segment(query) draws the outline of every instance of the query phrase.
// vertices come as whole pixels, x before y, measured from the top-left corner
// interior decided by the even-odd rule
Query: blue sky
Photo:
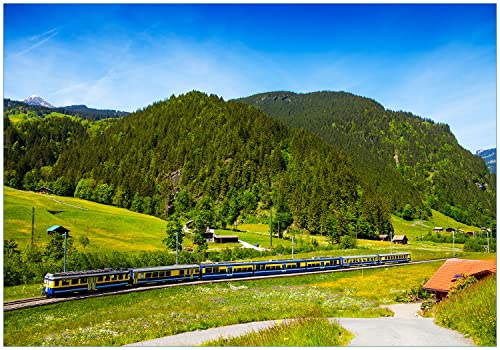
[[[481,148],[496,147],[496,23],[496,4],[471,5],[461,4],[405,4],[401,5],[321,4],[314,5],[284,4],[204,4],[192,5],[180,4],[121,5],[4,4],[4,97],[21,100],[32,94],[40,95],[54,105],[85,104],[90,107],[133,111],[165,98],[194,90],[217,94],[227,100],[268,91],[287,90],[301,93],[324,90],[345,91],[375,99],[388,109],[401,110],[449,124],[461,145],[473,152]]]

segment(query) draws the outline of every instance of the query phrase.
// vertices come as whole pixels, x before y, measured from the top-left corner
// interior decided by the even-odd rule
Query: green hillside
[[[356,172],[363,181],[381,192],[390,203],[392,210],[400,215],[419,218],[421,210],[425,216],[430,214],[430,208],[443,212],[461,222],[482,226],[491,221],[496,216],[496,177],[490,174],[484,160],[461,147],[447,125],[438,123],[404,112],[387,110],[374,100],[343,92],[320,92],[301,94],[280,91],[254,95],[238,100],[254,105],[270,116],[294,128],[303,128],[320,136],[350,157]]]
[[[46,229],[54,225],[60,225],[70,229],[70,234],[74,239],[74,245],[79,251],[113,252],[165,250],[162,240],[165,235],[165,221],[158,218],[123,209],[79,199],[49,195],[45,195],[4,187],[4,239],[14,239],[22,249],[31,244],[31,228],[32,208],[35,207],[35,213],[34,238],[37,245],[44,247],[49,240]],[[79,242],[80,237],[89,237],[90,244],[84,248]]]

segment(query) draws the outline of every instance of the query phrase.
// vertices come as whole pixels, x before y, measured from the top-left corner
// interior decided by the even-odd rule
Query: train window
[[[55,280],[54,283],[55,287],[58,287],[60,283],[60,281],[59,280]]]
[[[68,286],[69,284],[69,280],[64,279],[60,282],[62,282],[61,285],[64,286]]]

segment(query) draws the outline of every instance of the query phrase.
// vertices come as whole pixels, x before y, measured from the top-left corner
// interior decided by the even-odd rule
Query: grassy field
[[[420,284],[437,270],[442,262],[436,262],[415,266],[400,266],[384,269],[329,273],[317,275],[290,277],[253,281],[227,282],[194,286],[186,286],[55,304],[37,308],[12,311],[4,313],[4,346],[88,346],[121,345],[194,330],[254,321],[291,318],[305,318],[320,314],[326,317],[376,317],[392,315],[391,311],[380,306],[394,302],[395,297],[405,292],[409,286]]]
[[[314,318],[303,318],[287,323],[284,322],[272,327],[263,330],[259,332],[254,332],[238,337],[228,339],[224,338],[202,344],[202,346],[268,346],[343,346],[348,344],[354,335],[336,323],[329,322],[327,318]]]
[[[4,187],[4,239],[14,239],[22,249],[31,243],[31,227],[32,207],[35,207],[35,243],[40,246],[45,246],[48,241],[46,229],[54,225],[60,225],[70,229],[70,236],[74,236],[74,246],[79,250],[84,250],[78,241],[78,237],[89,237],[90,243],[85,250],[106,252],[121,251],[141,251],[164,250],[162,243],[165,233],[165,221],[154,217],[114,207],[74,198],[51,195],[45,195]],[[53,214],[48,211],[57,212]]]
[[[83,249],[77,239],[83,236],[89,238],[91,244],[84,249],[91,251],[100,251],[104,252],[121,251],[143,251],[164,250],[162,240],[165,234],[165,221],[158,218],[123,209],[74,198],[51,195],[43,195],[25,191],[20,191],[4,186],[4,239],[14,239],[22,249],[31,243],[31,222],[32,208],[35,207],[35,243],[44,246],[48,241],[46,229],[53,225],[62,225],[70,230],[70,235],[74,237],[74,246],[79,250]],[[405,234],[409,239],[409,246],[414,245],[426,249],[433,249],[439,246],[430,242],[416,242],[415,238],[426,234],[435,226],[451,226],[477,232],[478,228],[462,225],[434,210],[432,221],[424,221],[421,226],[419,221],[407,222],[393,215],[392,220],[395,230],[394,234]],[[237,235],[243,241],[266,248],[270,248],[269,226],[264,224],[243,224],[238,226],[238,231],[226,230],[215,230],[218,235]],[[328,246],[327,237],[318,235],[295,234],[295,243],[316,241],[319,246]],[[292,247],[291,235],[285,235],[285,239],[273,238],[273,247],[281,246]],[[234,244],[210,244],[209,249],[221,249],[238,246]],[[359,240],[360,246],[371,247],[376,247],[379,242]],[[192,245],[191,238],[186,236],[185,246]],[[440,243],[439,247],[448,247]]]

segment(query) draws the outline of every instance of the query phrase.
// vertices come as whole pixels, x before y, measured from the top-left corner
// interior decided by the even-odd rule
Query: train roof
[[[360,258],[373,257],[377,257],[380,255],[374,254],[369,254],[371,255],[366,255],[350,256],[343,256],[342,258],[346,259],[347,258]]]
[[[161,266],[153,267],[137,268],[131,269],[135,272],[144,272],[165,271],[182,269],[199,268],[199,265],[195,264],[188,264],[184,265],[177,265]]]
[[[64,278],[71,277],[69,278],[84,277],[88,277],[105,275],[109,275],[129,272],[130,269],[122,268],[117,269],[109,268],[94,270],[84,271],[73,271],[53,273],[47,273],[44,278]]]
[[[271,260],[252,261],[244,262],[206,262],[199,264],[203,267],[208,266],[238,266],[252,264],[271,264],[288,263],[306,261],[318,261],[325,260],[340,259],[340,257],[315,257],[313,258],[291,259],[287,259],[279,260],[281,259]]]
[[[378,254],[381,256],[388,256],[397,255],[406,254],[410,254],[410,252],[397,252],[393,253],[389,253],[383,254]]]

